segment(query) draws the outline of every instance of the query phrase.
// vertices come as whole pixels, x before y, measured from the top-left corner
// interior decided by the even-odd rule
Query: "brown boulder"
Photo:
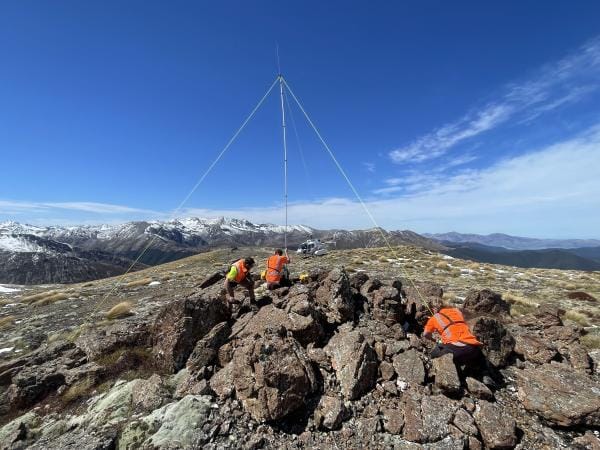
[[[560,317],[565,311],[549,305],[542,305],[535,310],[534,312],[526,314],[517,318],[516,321],[520,326],[539,330],[548,328],[554,326],[562,326],[563,324]]]
[[[324,428],[330,430],[335,430],[339,428],[346,414],[346,409],[342,400],[336,397],[330,396],[322,396],[315,412],[315,423],[318,428]]]
[[[354,319],[355,306],[350,283],[348,276],[344,270],[337,268],[332,270],[321,283],[315,294],[316,301],[324,308],[328,322],[334,324],[339,324]]]
[[[455,415],[460,406],[459,402],[450,399],[442,395],[434,395],[432,396],[424,395],[413,389],[411,389],[404,394],[402,401],[404,414],[404,420],[403,437],[410,441],[422,443],[429,442],[437,442],[447,437],[456,430],[452,422]]]
[[[494,396],[491,390],[483,383],[471,377],[467,377],[466,382],[468,391],[475,397],[479,399],[488,400],[493,400]]]
[[[557,350],[540,338],[527,334],[515,334],[515,345],[514,349],[515,353],[523,357],[527,361],[537,364],[542,364],[547,363],[557,356]]]
[[[400,294],[400,293],[396,288],[389,286],[383,286],[376,290],[368,297],[372,305],[372,312],[373,318],[389,326],[402,322],[404,317],[404,308]]]
[[[342,393],[345,398],[352,400],[359,398],[374,387],[376,381],[378,364],[377,363],[377,355],[371,346],[367,343],[363,334],[358,331],[347,331],[343,330],[332,337],[327,345],[324,349],[327,355],[331,357],[333,369],[335,370],[337,379],[340,384]]]
[[[428,309],[426,303],[431,301],[436,302],[441,300],[443,296],[443,290],[439,284],[428,282],[419,282],[415,283],[411,282],[402,286],[402,296],[406,299],[405,308],[405,315],[411,320],[416,321],[419,325],[424,326],[430,314]]]
[[[452,354],[447,354],[432,360],[433,371],[435,379],[435,386],[440,389],[441,392],[449,396],[455,396],[461,392],[461,383],[454,363]]]
[[[193,372],[213,362],[216,358],[220,347],[226,343],[231,332],[231,329],[226,322],[221,322],[213,327],[208,333],[197,342],[186,364],[189,370]]]
[[[481,315],[483,314],[498,317],[508,316],[510,311],[510,305],[502,299],[501,295],[488,289],[484,289],[479,291],[473,290],[469,291],[464,301],[462,306],[465,312],[477,315]]]
[[[203,292],[164,306],[158,315],[152,329],[152,337],[153,353],[157,366],[168,371],[176,372],[184,366],[199,339],[206,335],[214,326],[229,319],[230,313],[228,306],[222,298],[215,298],[207,292]]]
[[[424,365],[417,351],[413,349],[398,354],[393,357],[392,362],[395,370],[398,376],[398,380],[405,382],[412,386],[423,384],[425,380],[425,370]]]
[[[316,379],[309,359],[304,350],[294,338],[273,334],[268,336],[257,338],[248,338],[235,350],[231,364],[231,373],[237,396],[242,402],[244,407],[256,421],[267,421],[280,419],[305,404],[306,397],[315,391],[317,387]]]
[[[519,399],[527,410],[535,413],[547,421],[556,425],[566,427],[579,425],[590,426],[600,426],[600,384],[585,375],[570,368],[564,364],[558,364],[554,363],[526,369],[518,372],[517,382]]]
[[[474,419],[483,439],[486,448],[495,449],[507,449],[514,448],[517,443],[516,428],[516,422],[507,412],[495,404],[482,400],[479,403],[474,414]]]
[[[85,329],[75,342],[76,346],[82,350],[87,356],[91,360],[125,347],[145,346],[148,344],[149,328],[145,321],[141,321],[138,317],[135,316],[105,327],[91,328]]]
[[[515,339],[508,331],[498,320],[488,317],[478,317],[470,322],[471,330],[480,342],[484,344],[482,351],[492,365],[499,367],[505,367],[508,363],[513,353],[515,343]]]

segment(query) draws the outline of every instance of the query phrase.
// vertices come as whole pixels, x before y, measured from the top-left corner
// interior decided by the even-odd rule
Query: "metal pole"
[[[279,74],[280,92],[281,103],[282,121],[283,140],[284,158],[284,192],[285,214],[284,242],[284,248],[287,249],[287,240],[288,218],[288,192],[287,169],[287,152],[286,129],[285,111],[284,104],[284,85],[283,78],[281,74]]]

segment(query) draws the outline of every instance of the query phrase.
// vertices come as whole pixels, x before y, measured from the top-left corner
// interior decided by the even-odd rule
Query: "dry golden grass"
[[[588,317],[584,314],[575,310],[568,310],[563,317],[564,318],[572,321],[580,325],[585,327],[589,326],[589,324]]]
[[[600,349],[600,335],[598,334],[587,334],[580,338],[580,342],[589,350]]]
[[[110,320],[125,317],[131,314],[132,306],[131,302],[122,302],[112,307],[107,313],[105,317]]]
[[[448,270],[450,268],[448,264],[444,261],[440,261],[435,264],[435,266],[436,268],[444,270]]]
[[[44,292],[27,296],[22,298],[21,301],[24,303],[32,303],[42,299],[46,297],[51,296],[57,293],[57,291],[46,291],[48,292]]]
[[[94,385],[93,381],[91,377],[87,377],[70,386],[63,394],[62,397],[63,402],[68,403],[72,402],[85,396],[89,393],[91,389]]]
[[[145,285],[147,285],[154,280],[150,277],[132,281],[127,283],[124,287],[128,288],[137,287]]]
[[[480,268],[480,264],[475,262],[469,262],[471,263],[467,264],[467,268],[473,270],[478,271]]]
[[[4,329],[9,327],[12,326],[15,319],[14,316],[7,316],[0,318],[0,329]]]
[[[51,304],[60,300],[64,300],[69,298],[69,295],[65,293],[54,293],[56,294],[49,295],[38,300],[32,303],[32,306],[44,306],[50,304]]]

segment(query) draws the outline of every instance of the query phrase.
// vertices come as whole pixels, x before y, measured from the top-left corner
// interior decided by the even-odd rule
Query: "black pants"
[[[482,355],[479,346],[469,345],[459,346],[451,344],[436,344],[430,355],[431,358],[437,358],[449,353],[453,354],[453,359],[456,364],[465,364],[479,361]]]

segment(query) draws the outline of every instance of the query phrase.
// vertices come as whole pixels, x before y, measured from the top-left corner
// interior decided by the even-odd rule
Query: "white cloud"
[[[397,163],[411,162],[416,163],[437,158],[443,155],[455,145],[493,129],[513,118],[529,121],[543,114],[563,106],[580,100],[600,87],[600,38],[595,38],[584,45],[576,52],[553,64],[546,65],[532,78],[524,82],[508,85],[496,101],[490,103],[478,110],[474,110],[457,120],[420,137],[408,145],[394,150],[389,153],[390,158]]]
[[[97,214],[129,214],[133,213],[154,214],[160,214],[155,211],[130,207],[126,206],[93,202],[32,202],[22,201],[0,200],[0,214],[31,213],[47,212],[55,210],[66,210],[78,212],[83,212]]]
[[[368,173],[375,173],[376,171],[376,164],[371,162],[364,162],[362,163]]]

